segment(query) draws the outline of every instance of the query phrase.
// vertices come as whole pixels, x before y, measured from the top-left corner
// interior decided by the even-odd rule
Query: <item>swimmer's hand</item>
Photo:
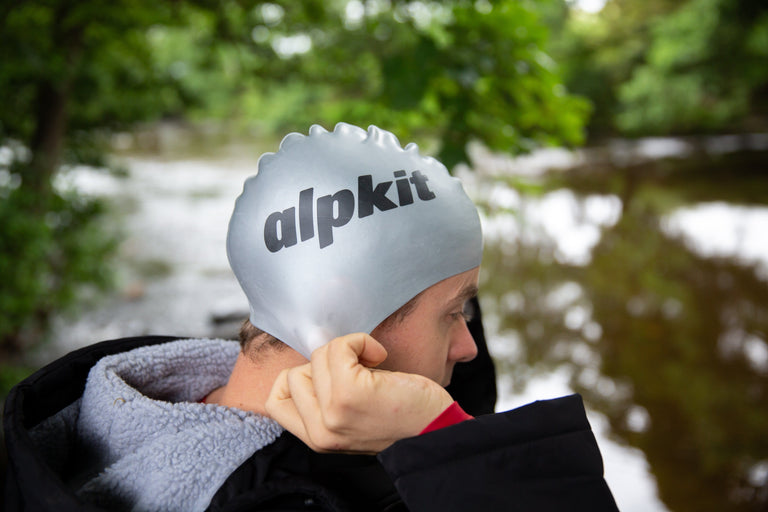
[[[275,382],[266,404],[266,410],[271,417],[317,452],[379,453],[399,439],[417,435],[454,402],[443,386],[423,376],[375,369],[387,356],[385,348],[368,334],[356,333],[337,338],[313,352],[310,363],[282,371]]]

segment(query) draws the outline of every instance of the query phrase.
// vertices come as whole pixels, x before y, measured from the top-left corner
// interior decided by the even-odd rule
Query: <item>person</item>
[[[468,309],[475,308],[483,243],[478,212],[459,184],[437,160],[422,156],[414,144],[402,148],[393,134],[372,126],[368,131],[341,122],[331,133],[315,125],[307,135],[288,134],[277,152],[263,155],[235,205],[226,241],[230,264],[248,300],[251,312],[237,343],[220,340],[148,338],[118,340],[87,347],[53,363],[14,388],[5,404],[4,426],[10,462],[6,510],[380,510],[384,511],[483,510],[617,510],[604,479],[601,456],[578,396],[537,402],[509,412],[492,414],[493,376],[478,319],[467,321]]]

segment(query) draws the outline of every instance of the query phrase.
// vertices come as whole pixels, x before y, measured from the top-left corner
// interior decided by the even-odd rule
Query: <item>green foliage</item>
[[[339,121],[386,126],[403,137],[437,142],[439,155],[449,167],[466,159],[466,142],[478,139],[491,148],[512,152],[527,151],[539,145],[580,144],[589,107],[584,101],[565,93],[556,65],[546,53],[549,34],[532,9],[517,1],[474,2],[456,1],[426,4],[415,2],[371,3],[286,2],[257,5],[250,9],[227,6],[229,32],[239,45],[220,40],[202,14],[193,31],[186,27],[152,27],[152,47],[159,66],[181,72],[186,94],[198,100],[188,113],[196,117],[213,117],[270,131],[306,130],[309,124],[317,122],[329,127]],[[200,55],[190,51],[208,40],[217,50]],[[349,3],[362,9],[357,15],[349,14]]]
[[[768,10],[765,3],[739,0],[688,0],[681,2],[670,0],[609,0],[600,14],[592,15],[572,11],[549,23],[562,23],[564,29],[556,33],[552,52],[556,59],[563,62],[565,81],[571,91],[588,97],[596,109],[588,130],[594,135],[621,133],[631,135],[705,133],[719,131],[762,131],[768,123],[768,104],[765,93],[768,82]]]
[[[626,6],[634,8],[629,12],[624,8],[620,14],[613,15],[610,2],[599,16],[584,14],[566,10],[550,20],[550,24],[563,25],[560,29],[553,32],[552,52],[555,59],[562,63],[564,79],[570,91],[590,99],[594,110],[588,127],[591,135],[600,135],[614,131],[614,118],[618,104],[616,89],[618,85],[629,79],[633,68],[641,58],[647,43],[645,24],[636,19],[641,15],[635,12],[637,3]]]
[[[435,135],[439,143],[438,156],[449,168],[461,161],[467,161],[466,144],[477,139],[490,148],[515,153],[524,152],[541,145],[582,143],[582,129],[589,111],[587,103],[568,94],[561,83],[556,64],[547,53],[548,32],[532,9],[518,1],[474,2],[454,1],[437,4],[397,3],[390,9],[363,15],[358,24],[341,31],[327,32],[314,50],[304,56],[303,71],[312,83],[328,80],[336,84],[345,94],[337,112],[329,112],[328,121],[347,120],[363,124],[374,123],[389,127],[405,138],[418,138],[420,133]]]
[[[99,126],[145,118],[153,112],[168,110],[173,106],[164,103],[165,94],[160,89],[168,85],[168,77],[154,74],[144,32],[150,24],[173,19],[171,11],[164,3],[119,1],[106,3],[90,1],[80,2],[53,1],[47,2],[8,2],[0,13],[0,57],[4,64],[0,77],[0,92],[6,97],[14,98],[13,107],[0,109],[0,136],[28,141],[36,129],[37,111],[40,107],[39,85],[45,83],[69,90],[71,103],[68,107],[70,127],[77,128]]]
[[[723,130],[749,115],[753,102],[753,94],[768,82],[768,45],[764,35],[768,29],[768,9],[758,19],[744,20],[734,10],[738,3],[731,0],[691,0],[654,25],[645,63],[635,69],[632,78],[618,89],[623,108],[617,118],[618,127],[627,132],[670,133]]]
[[[299,1],[274,3],[225,1],[214,5],[203,2],[72,2],[25,3],[5,13],[0,48],[5,67],[0,75],[0,92],[16,98],[16,108],[0,111],[0,134],[27,141],[33,134],[39,83],[71,83],[68,111],[71,128],[119,127],[131,122],[186,115],[246,121],[272,120],[271,128],[305,128],[307,123],[319,121],[329,124],[344,120],[366,124],[376,122],[410,137],[413,132],[437,135],[449,165],[466,158],[463,145],[477,138],[495,150],[524,151],[541,144],[580,144],[588,109],[585,102],[565,93],[554,61],[547,55],[548,33],[532,8],[525,3],[509,0],[489,2],[454,1],[437,3],[403,2],[359,4],[360,16],[349,16],[348,2]],[[282,97],[283,90],[303,90],[302,97]]]
[[[72,192],[55,194],[47,204],[42,204],[39,197],[29,193],[19,185],[18,167],[0,169],[0,274],[4,277],[0,293],[0,351],[6,355],[13,355],[21,347],[28,347],[39,341],[45,334],[52,315],[70,310],[77,302],[79,290],[85,285],[103,289],[110,285],[109,258],[115,247],[115,239],[104,232],[101,222],[105,208],[101,202],[79,196]]]

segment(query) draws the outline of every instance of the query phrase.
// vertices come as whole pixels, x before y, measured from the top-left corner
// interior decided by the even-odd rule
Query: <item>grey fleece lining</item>
[[[259,415],[217,405],[197,403],[208,393],[226,382],[239,351],[237,342],[218,340],[181,340],[165,344],[145,347],[103,358],[91,370],[82,399],[77,425],[79,439],[99,457],[99,474],[80,489],[79,495],[87,500],[101,505],[139,511],[202,511],[228,476],[252,454],[275,440],[284,431],[276,422]]]

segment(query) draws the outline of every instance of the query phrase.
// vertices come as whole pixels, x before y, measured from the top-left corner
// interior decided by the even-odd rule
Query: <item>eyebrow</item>
[[[461,290],[461,291],[451,302],[452,304],[459,303],[463,303],[469,300],[477,295],[479,290],[477,285],[470,285]]]

